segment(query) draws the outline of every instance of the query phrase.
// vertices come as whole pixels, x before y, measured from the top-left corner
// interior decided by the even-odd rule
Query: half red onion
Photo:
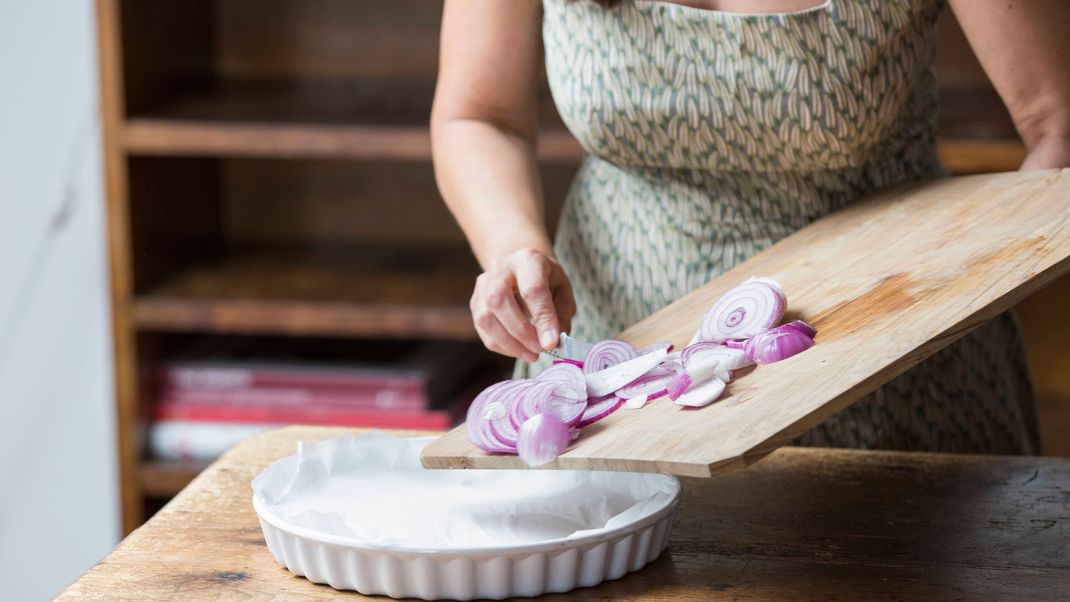
[[[571,439],[570,426],[561,421],[551,413],[544,413],[535,415],[525,421],[520,430],[517,447],[520,459],[529,466],[534,467],[543,465],[556,459],[568,446]]]
[[[815,338],[817,331],[813,326],[802,320],[795,320],[778,327],[784,329],[792,329],[811,338]]]
[[[630,343],[616,339],[607,339],[592,345],[583,362],[583,370],[585,374],[591,374],[630,360],[640,355]]]
[[[786,325],[760,334],[747,341],[746,353],[759,364],[769,364],[787,359],[813,346],[815,340],[793,327]]]
[[[765,279],[760,280],[754,279],[740,284],[723,295],[706,315],[699,332],[701,340],[719,343],[730,340],[747,339],[776,325],[783,316],[786,306],[783,293],[778,286]]]

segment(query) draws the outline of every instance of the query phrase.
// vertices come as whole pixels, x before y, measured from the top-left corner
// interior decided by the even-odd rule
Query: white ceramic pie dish
[[[277,562],[299,576],[341,590],[352,590],[368,595],[386,595],[396,598],[445,599],[462,600],[525,597],[592,586],[640,569],[658,557],[668,544],[671,527],[680,503],[679,483],[674,477],[654,475],[663,479],[663,492],[634,519],[614,517],[612,528],[585,529],[574,535],[506,545],[413,547],[396,542],[371,542],[298,524],[280,515],[254,485],[253,506],[258,515],[267,545]]]

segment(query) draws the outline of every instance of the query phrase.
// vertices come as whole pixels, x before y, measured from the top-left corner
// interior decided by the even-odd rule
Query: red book
[[[166,389],[221,390],[236,390],[254,388],[313,389],[328,391],[374,390],[382,389],[405,390],[423,390],[427,380],[415,372],[396,372],[305,367],[299,366],[256,364],[245,365],[210,362],[198,363],[187,362],[172,364],[162,371],[161,386]]]
[[[456,413],[455,409],[404,411],[384,411],[368,409],[317,406],[309,407],[226,406],[185,402],[177,403],[165,397],[156,407],[156,419],[160,421],[171,420],[257,424],[305,424],[404,429],[444,430],[450,428]]]
[[[419,410],[429,408],[430,401],[423,389],[415,388],[396,389],[388,388],[338,389],[248,387],[231,389],[200,389],[166,388],[160,392],[160,399],[173,404],[195,403],[237,407],[256,406],[290,408],[323,407],[354,408],[389,410]]]

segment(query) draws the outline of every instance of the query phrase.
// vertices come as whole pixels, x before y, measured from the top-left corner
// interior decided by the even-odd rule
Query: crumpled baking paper
[[[273,515],[291,524],[327,535],[353,540],[354,544],[435,550],[523,545],[554,539],[590,535],[642,519],[667,505],[678,492],[680,483],[673,477],[659,474],[589,471],[529,470],[426,470],[419,463],[420,450],[434,438],[409,439],[376,432],[355,436],[343,436],[316,443],[299,443],[297,454],[276,461],[252,481],[253,492]]]

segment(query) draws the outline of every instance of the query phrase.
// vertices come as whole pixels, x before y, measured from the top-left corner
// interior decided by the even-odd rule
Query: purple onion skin
[[[792,329],[811,338],[816,337],[817,331],[813,326],[802,320],[794,320],[783,325],[777,328],[786,329]]]
[[[785,360],[812,347],[814,343],[813,339],[793,329],[787,331],[763,333],[769,336],[758,335],[750,352],[756,363],[764,365]]]

